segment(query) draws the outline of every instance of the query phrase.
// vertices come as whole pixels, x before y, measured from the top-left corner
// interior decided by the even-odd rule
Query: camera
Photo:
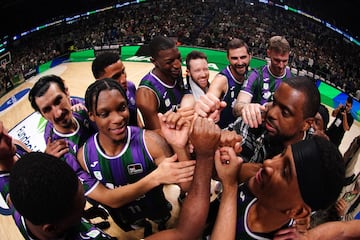
[[[347,107],[343,106],[340,108],[340,112],[344,112],[346,108]]]

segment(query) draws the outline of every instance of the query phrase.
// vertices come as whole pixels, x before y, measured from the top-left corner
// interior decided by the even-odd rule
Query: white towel
[[[197,83],[193,80],[191,79],[193,78],[189,77],[189,82],[190,88],[195,99],[196,102],[200,97],[201,95],[205,95],[206,92],[204,92]],[[208,87],[206,87],[206,91],[208,90]]]

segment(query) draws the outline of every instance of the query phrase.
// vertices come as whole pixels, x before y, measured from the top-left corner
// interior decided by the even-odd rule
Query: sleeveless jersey
[[[288,67],[286,68],[285,73],[282,77],[275,77],[270,73],[269,66],[265,64],[265,66],[260,67],[253,70],[247,79],[244,83],[242,91],[252,96],[252,103],[258,103],[262,105],[273,100],[273,95],[275,91],[283,80],[289,78],[293,75]]]
[[[134,126],[138,126],[137,118],[137,114],[136,97],[136,88],[134,83],[130,81],[127,81],[127,89],[126,94],[128,102],[128,106],[130,115],[129,121],[129,125]]]
[[[158,104],[158,112],[165,114],[169,109],[177,109],[179,106],[182,98],[185,92],[179,80],[178,79],[172,87],[164,83],[156,76],[151,72],[147,73],[140,81],[139,88],[145,87],[151,90],[156,96]]]
[[[69,233],[61,239],[68,240],[111,240],[112,238],[101,230],[97,228],[93,225],[83,218],[82,218],[80,223]],[[35,240],[35,239],[31,237],[27,228],[26,225],[24,217],[20,215],[16,210],[13,215],[14,220],[20,232],[24,238],[26,240]]]
[[[98,133],[94,134],[84,145],[84,161],[90,174],[101,182],[107,187],[111,189],[136,182],[148,174],[156,168],[154,161],[147,149],[144,139],[144,130],[137,127],[127,126],[127,141],[121,153],[116,156],[108,156],[102,151],[97,139]],[[169,215],[169,210],[167,206],[167,201],[162,190],[162,186],[157,186],[144,195],[120,208],[110,210],[110,214],[115,218],[117,222],[124,222],[130,224],[145,218],[156,219],[162,218]]]
[[[228,86],[227,90],[222,99],[224,101],[227,103],[227,106],[221,111],[220,120],[218,123],[221,129],[222,129],[228,126],[228,125],[236,120],[236,118],[233,114],[233,108],[239,92],[240,91],[242,87],[242,83],[238,82],[233,76],[230,70],[229,66],[228,66],[219,73],[227,78],[227,82]]]
[[[69,149],[75,153],[77,153],[78,150],[90,136],[96,132],[96,130],[90,122],[86,111],[80,111],[78,112],[73,112],[73,114],[75,121],[77,125],[77,128],[75,132],[67,134],[63,134],[55,130],[52,123],[48,122],[47,123],[46,128],[45,126],[44,137],[45,142],[46,144],[50,138],[51,142],[55,140],[62,139],[67,139],[67,141],[69,145]]]
[[[250,191],[246,183],[238,185],[237,213],[236,234],[236,240],[254,240],[252,239],[264,240],[273,239],[273,235],[279,230],[283,228],[290,227],[294,221],[290,220],[289,222],[279,229],[270,233],[260,233],[252,232],[249,228],[247,221],[250,207],[258,200]]]
[[[62,139],[66,139],[69,147],[69,152],[64,154],[61,158],[63,160],[73,169],[82,183],[84,188],[85,195],[88,195],[89,191],[96,187],[98,183],[96,179],[92,177],[85,171],[81,167],[77,160],[77,151],[91,135],[95,133],[96,131],[89,122],[88,117],[86,111],[82,111],[78,112],[73,112],[73,116],[74,116],[77,127],[76,131],[72,133],[68,134],[63,134],[56,131],[52,123],[48,122],[44,132],[44,137],[47,144],[49,138],[51,142],[55,140]]]

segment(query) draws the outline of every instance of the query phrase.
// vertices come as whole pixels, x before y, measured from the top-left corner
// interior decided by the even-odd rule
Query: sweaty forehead
[[[293,88],[287,84],[285,83],[281,83],[279,87],[275,92],[274,95],[274,99],[275,99],[277,103],[281,104],[291,109],[302,109],[303,106],[305,101],[305,97],[303,93]]]

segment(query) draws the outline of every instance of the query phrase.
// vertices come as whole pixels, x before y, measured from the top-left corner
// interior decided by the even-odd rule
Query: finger
[[[175,154],[171,156],[164,159],[164,161],[170,162],[174,162],[177,161],[178,158],[176,152]]]
[[[221,163],[220,165],[221,161],[220,156],[220,151],[218,148],[215,152],[214,158],[215,160],[215,166],[217,170],[218,168],[219,166],[220,168]]]
[[[166,112],[165,114],[159,113],[158,114],[158,118],[160,122],[165,122],[166,120],[166,115],[165,117]]]
[[[59,157],[64,155],[65,153],[69,152],[69,148],[64,148],[62,149],[58,152],[59,156]]]
[[[196,162],[195,160],[189,160],[185,161],[175,162],[173,163],[177,165],[177,167],[181,168],[185,168],[193,166],[195,166]]]
[[[193,176],[189,177],[187,177],[178,179],[177,181],[178,183],[191,182],[193,180]]]

